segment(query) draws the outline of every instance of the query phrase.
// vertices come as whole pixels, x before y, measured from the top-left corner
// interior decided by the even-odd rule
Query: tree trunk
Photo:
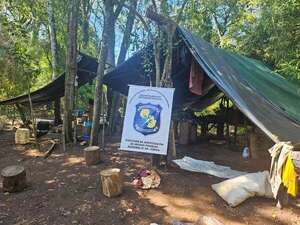
[[[126,24],[119,54],[117,64],[119,65],[125,61],[129,46],[130,46],[130,38],[134,23],[135,17],[134,9],[135,10],[136,10],[137,4],[137,0],[131,0],[131,7],[129,10],[127,18]],[[118,92],[113,92],[112,103],[111,109],[110,130],[111,134],[113,134],[115,130],[116,122],[115,123],[117,116],[118,118],[118,110],[120,106],[121,96]]]
[[[97,70],[96,85],[95,95],[94,102],[93,117],[91,133],[90,145],[98,145],[98,140],[100,124],[99,125],[100,117],[101,100],[102,92],[102,79],[104,75],[105,69],[105,62],[107,61],[108,53],[108,49],[109,39],[111,38],[110,33],[112,31],[111,27],[114,22],[114,10],[113,12],[114,4],[109,0],[105,0],[104,3],[105,12],[104,13],[104,27],[103,31],[102,38],[101,48],[99,56],[99,62]],[[103,106],[103,101],[102,103],[102,108]]]
[[[51,55],[52,75],[52,80],[54,80],[58,74],[58,64],[57,62],[58,58],[57,47],[56,28],[55,19],[53,9],[53,4],[52,0],[48,0],[47,5],[47,10],[49,26],[49,35],[51,51]],[[61,117],[60,104],[60,100],[59,98],[54,101],[54,121],[55,125],[57,125],[61,123]]]
[[[29,120],[27,119],[25,107],[23,109],[23,106],[19,104],[16,104],[16,107],[19,113],[19,114],[24,126],[27,127],[29,124]]]
[[[78,18],[79,4],[79,0],[73,0],[69,2],[69,10],[68,27],[67,50],[66,65],[65,88],[65,96],[64,119],[64,130],[66,144],[67,143],[71,142],[72,138],[72,112],[74,105],[74,101],[75,79],[77,71],[77,36]]]
[[[55,126],[56,126],[62,123],[61,115],[60,98],[59,98],[55,100],[54,103],[54,122]]]
[[[58,73],[57,52],[57,44],[56,31],[56,27],[54,15],[53,10],[53,5],[52,0],[48,0],[47,5],[47,10],[49,26],[49,34],[50,42],[51,52],[52,76],[52,81],[56,77]]]
[[[173,38],[177,25],[175,22],[170,19],[155,12],[150,8],[146,12],[146,16],[150,19],[156,22],[159,27],[160,28],[164,27],[164,31],[167,38],[166,50],[166,54],[162,75],[157,73],[161,71],[156,71],[156,82],[160,81],[160,86],[171,87],[173,86],[171,78],[172,66],[173,43]],[[174,129],[173,124],[170,128],[169,143],[168,147],[167,160],[167,164],[170,165],[172,157],[176,157],[176,150],[174,133]],[[158,70],[160,65],[160,60],[158,57],[160,53],[160,50],[157,44],[154,45],[155,56],[156,70]],[[156,161],[155,157],[157,156],[153,155],[152,160],[152,165],[155,166]],[[178,14],[181,15],[186,2],[182,5],[181,12]]]
[[[115,18],[114,16],[108,21],[111,21],[111,26],[107,29],[109,29],[108,32],[110,37],[108,40],[108,53],[106,62],[108,66],[108,71],[109,71],[115,68]],[[107,116],[109,121],[109,136],[111,133],[112,127],[113,110],[114,100],[114,93],[115,93],[112,89],[108,87],[107,90],[108,107],[107,112],[108,112]]]
[[[135,17],[134,9],[135,10],[137,6],[137,0],[131,0],[131,7],[133,8],[130,8],[128,14],[125,28],[121,46],[117,64],[119,65],[125,61],[127,52],[130,45],[130,38],[134,23]]]
[[[91,8],[92,6],[90,0],[83,0],[82,3],[83,18],[82,27],[82,48],[85,49],[87,48],[89,39],[89,21],[91,13]]]

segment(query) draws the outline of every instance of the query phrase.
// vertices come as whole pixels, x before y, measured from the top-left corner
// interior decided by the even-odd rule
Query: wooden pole
[[[257,135],[255,131],[255,129],[252,129],[250,133],[249,142],[250,154],[253,159],[257,159],[259,158],[258,154],[258,150]]]
[[[104,94],[102,90],[101,95],[101,107],[102,123],[103,123],[102,126],[102,130],[101,141],[102,149],[104,152],[105,148],[105,130],[106,120],[106,116],[104,114]]]

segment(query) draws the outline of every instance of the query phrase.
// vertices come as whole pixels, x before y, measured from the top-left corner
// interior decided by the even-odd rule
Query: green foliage
[[[0,95],[0,99],[10,98],[27,92],[28,86],[30,84],[31,90],[35,90],[45,85],[51,81],[52,68],[51,67],[51,56],[49,34],[48,28],[47,1],[43,0],[26,0],[22,1],[16,0],[3,0],[0,4]],[[64,72],[67,26],[67,1],[63,0],[53,0],[53,4],[57,35],[59,72]],[[93,30],[90,30],[90,41],[84,52],[96,56],[98,51]],[[78,39],[81,40],[82,33],[81,29],[78,33],[79,37]]]
[[[215,45],[220,47],[229,49],[263,61],[288,78],[299,83],[300,75],[300,1],[293,0],[188,0],[179,23]],[[51,81],[51,57],[48,28],[48,23],[45,0],[2,0],[0,6],[0,99],[6,99],[26,92],[29,80],[33,91]],[[67,28],[68,0],[53,0],[53,5],[57,32],[59,72],[64,71]],[[102,1],[93,1],[89,30],[89,41],[87,46],[80,50],[97,57],[103,22],[102,11]],[[185,0],[156,0],[159,12],[175,20]],[[148,35],[140,21],[136,20],[131,38],[130,52],[138,50],[145,46]],[[87,85],[79,90],[78,99],[78,104],[83,106],[88,98],[93,97],[94,85]],[[118,20],[118,25],[117,36],[123,36],[118,33],[124,32],[124,25],[128,10],[123,10]],[[143,16],[146,9],[152,1],[140,0],[137,9]],[[78,41],[82,41],[83,31],[81,26],[84,22],[82,7],[79,20]],[[153,65],[146,53],[144,58],[147,73],[153,73],[149,65]]]
[[[295,80],[299,83],[300,77],[300,5],[300,1],[290,0],[269,0],[267,1],[261,1],[259,7],[259,16],[255,24],[247,30],[247,34],[243,39],[239,40],[239,50],[243,51],[250,56],[260,59],[273,66],[276,70],[278,72],[290,79]]]
[[[78,92],[78,96],[77,105],[79,108],[88,108],[89,99],[94,99],[95,87],[95,82],[94,80],[92,84],[87,84],[79,88]]]
[[[275,70],[290,79],[299,83],[300,75],[300,1],[290,0],[216,0],[203,1],[193,0],[188,2],[181,24],[183,25],[208,41],[220,47],[229,49],[263,61]]]

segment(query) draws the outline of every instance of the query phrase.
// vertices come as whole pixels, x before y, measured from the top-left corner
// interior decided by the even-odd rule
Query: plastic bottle
[[[249,159],[250,154],[249,149],[248,147],[245,147],[242,152],[242,155],[243,159],[246,159],[244,160]]]

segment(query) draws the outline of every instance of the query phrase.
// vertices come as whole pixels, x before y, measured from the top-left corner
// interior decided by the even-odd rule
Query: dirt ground
[[[0,134],[0,169],[13,164],[23,165],[27,170],[29,185],[23,192],[11,194],[0,192],[0,224],[9,225],[13,224],[24,225],[69,225],[73,224],[94,225],[147,225],[151,223],[164,224],[171,224],[172,219],[188,222],[192,222],[202,215],[213,216],[225,224],[236,225],[246,224],[261,225],[300,225],[300,209],[295,206],[280,210],[275,207],[275,201],[271,199],[259,198],[252,198],[235,208],[228,207],[225,202],[212,191],[210,185],[222,180],[208,175],[184,171],[178,168],[164,169],[159,171],[162,177],[162,182],[160,188],[147,191],[138,190],[131,186],[132,179],[139,169],[149,167],[151,158],[147,155],[117,151],[120,142],[118,138],[108,143],[105,151],[101,153],[102,161],[99,165],[87,167],[84,161],[82,147],[78,146],[71,148],[65,153],[59,148],[47,159],[43,159],[43,154],[29,145],[15,146],[13,132],[1,132]],[[192,146],[178,146],[179,156],[188,155],[200,159],[211,160],[223,165],[229,165],[234,169],[246,171],[255,171],[268,169],[269,159],[267,154],[262,154],[260,160],[243,161],[239,152],[234,152],[226,149],[226,145],[200,143]],[[111,167],[120,167],[124,174],[125,185],[123,194],[119,197],[108,199],[101,194],[99,175],[99,171]]]

